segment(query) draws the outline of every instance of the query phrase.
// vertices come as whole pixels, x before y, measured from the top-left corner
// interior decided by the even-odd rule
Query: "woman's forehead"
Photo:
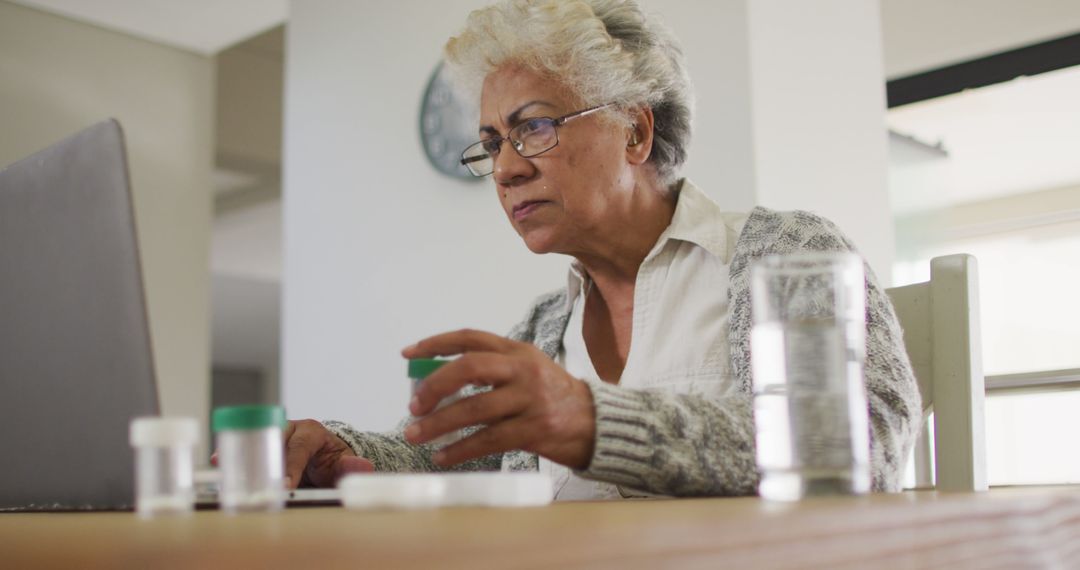
[[[521,67],[510,67],[497,70],[488,75],[485,80],[481,94],[481,118],[490,121],[500,118],[506,119],[512,114],[522,110],[528,111],[533,108],[548,111],[562,111],[568,104],[566,89],[561,83],[538,73]]]

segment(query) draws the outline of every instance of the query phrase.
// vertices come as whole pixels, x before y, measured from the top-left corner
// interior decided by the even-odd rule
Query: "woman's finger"
[[[429,358],[437,356],[446,356],[479,351],[505,352],[511,348],[514,342],[501,336],[487,332],[469,329],[464,329],[433,336],[422,340],[402,350],[402,355],[406,358]]]
[[[527,406],[527,401],[519,391],[501,389],[464,398],[417,421],[405,429],[404,434],[408,442],[416,444],[425,443],[454,430],[480,424],[490,424],[507,417],[516,415]]]
[[[477,352],[467,354],[443,366],[424,379],[417,388],[410,404],[410,412],[417,417],[431,413],[443,399],[457,393],[462,388],[469,384],[478,385],[500,385],[514,378],[514,366],[511,358],[501,354],[488,352]]]
[[[451,466],[470,460],[515,449],[523,449],[537,437],[535,426],[531,420],[521,417],[516,417],[494,424],[481,429],[468,437],[435,453],[432,458],[435,463],[440,466]]]
[[[314,428],[309,423],[318,424],[312,420],[302,420],[298,421],[289,421],[285,432],[286,436],[285,445],[285,462],[289,488],[296,488],[300,485],[304,472],[313,456],[322,446],[322,441],[317,438]]]

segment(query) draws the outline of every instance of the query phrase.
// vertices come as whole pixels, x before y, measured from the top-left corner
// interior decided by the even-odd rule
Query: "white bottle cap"
[[[418,509],[438,507],[442,504],[445,492],[445,480],[437,474],[372,474],[350,474],[339,481],[338,487],[341,492],[341,499],[344,506],[351,509],[370,509],[377,508],[400,509]]]
[[[452,506],[524,507],[529,506],[543,506],[552,503],[553,488],[550,476],[545,474],[532,472],[516,473],[490,472],[472,472],[470,473],[456,473],[444,475],[447,484],[445,505]]]
[[[172,418],[154,417],[140,417],[132,420],[130,426],[130,442],[133,447],[151,446],[156,447],[179,446],[193,446],[199,441],[199,427],[196,419],[177,417]]]

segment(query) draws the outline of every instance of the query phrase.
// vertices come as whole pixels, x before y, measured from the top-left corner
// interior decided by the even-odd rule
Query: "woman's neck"
[[[579,261],[600,294],[607,299],[614,299],[629,291],[631,298],[638,271],[642,263],[671,222],[677,202],[677,192],[661,187],[639,188],[635,190],[635,198],[619,218],[612,222],[605,234],[609,239],[601,241],[589,249],[572,255]]]

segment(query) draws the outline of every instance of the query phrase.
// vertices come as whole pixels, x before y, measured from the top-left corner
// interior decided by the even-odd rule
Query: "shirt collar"
[[[670,225],[661,235],[653,251],[658,252],[668,240],[679,240],[693,243],[703,248],[711,254],[727,261],[728,247],[728,232],[722,216],[724,212],[719,205],[689,180],[683,178],[675,211]]]
[[[572,259],[568,273],[567,290],[565,307],[567,311],[571,310],[578,296],[584,294],[586,287],[590,280],[584,268],[578,260]]]
[[[682,179],[677,197],[676,208],[669,226],[662,233],[646,258],[646,261],[660,252],[669,240],[680,240],[700,246],[711,254],[729,262],[727,248],[728,237],[727,228],[722,217],[723,211],[717,203],[687,179]],[[571,264],[568,274],[566,309],[571,310],[577,298],[592,284],[583,266],[575,259]]]

